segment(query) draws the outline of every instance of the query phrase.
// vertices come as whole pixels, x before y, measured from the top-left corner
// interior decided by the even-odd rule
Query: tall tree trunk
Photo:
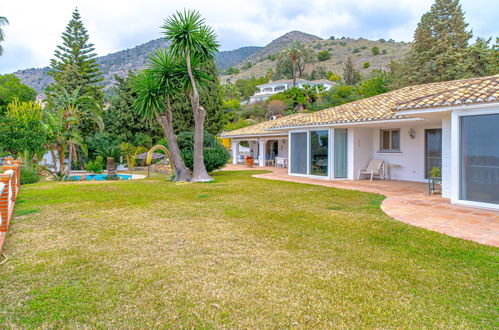
[[[156,114],[156,119],[162,128],[164,134],[168,143],[169,149],[172,159],[173,164],[175,169],[175,176],[174,181],[181,181],[190,182],[192,179],[192,173],[190,169],[186,166],[181,156],[180,150],[178,146],[177,139],[174,133],[172,122],[172,114],[170,100],[167,96],[167,109],[164,115],[160,116]]]
[[[206,115],[206,112],[204,108],[200,106],[199,99],[199,95],[195,81],[192,72],[189,52],[186,50],[186,55],[187,69],[192,87],[192,91],[189,95],[193,112],[194,126],[194,158],[192,182],[205,182],[214,180],[208,175],[204,162],[203,150],[204,128],[204,123]]]
[[[65,156],[65,151],[66,145],[61,145],[58,150],[59,162],[59,172],[65,172],[65,162],[64,164]]]
[[[106,168],[107,168],[108,180],[112,180],[116,179],[116,171],[115,162],[113,157],[107,157],[107,161]]]
[[[68,146],[69,150],[69,155],[67,171],[67,175],[70,176],[71,172],[72,163],[73,151],[73,143],[70,142]]]
[[[59,171],[57,169],[57,161],[56,157],[55,148],[51,147],[50,150],[51,157],[53,162],[54,168],[54,172],[55,172]]]
[[[296,87],[296,61],[294,60],[292,60],[292,75],[293,83],[293,87]]]

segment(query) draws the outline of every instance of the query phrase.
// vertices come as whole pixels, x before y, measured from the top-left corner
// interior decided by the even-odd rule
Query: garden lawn
[[[397,222],[383,213],[379,207],[383,197],[379,195],[310,185],[253,178],[254,171],[214,173],[215,182],[200,184],[174,184],[162,178],[116,182],[41,183],[22,187],[4,252],[9,258],[0,268],[0,327],[194,327],[198,328],[233,327],[243,328],[296,327],[498,327],[499,249],[443,235]]]

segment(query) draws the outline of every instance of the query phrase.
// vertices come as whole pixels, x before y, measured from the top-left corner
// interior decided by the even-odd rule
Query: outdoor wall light
[[[414,139],[416,135],[416,132],[412,127],[409,131],[409,135],[411,139]]]

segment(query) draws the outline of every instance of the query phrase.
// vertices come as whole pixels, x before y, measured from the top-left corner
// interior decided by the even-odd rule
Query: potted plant
[[[245,161],[246,159],[246,165],[250,167],[252,167],[254,164],[254,160],[252,156],[246,156]]]

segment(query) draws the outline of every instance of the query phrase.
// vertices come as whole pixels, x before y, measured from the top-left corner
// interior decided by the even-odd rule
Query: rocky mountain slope
[[[410,43],[387,41],[382,39],[375,41],[361,38],[357,39],[348,38],[334,39],[321,39],[317,37],[309,42],[304,42],[307,48],[310,49],[313,55],[313,63],[306,64],[305,74],[310,74],[312,71],[321,67],[326,71],[331,71],[341,76],[343,73],[343,67],[349,56],[362,75],[366,75],[374,69],[378,69],[387,70],[391,60],[399,60],[409,49]],[[265,76],[268,70],[275,70],[277,62],[271,55],[276,54],[287,46],[290,40],[279,45],[274,46],[272,50],[268,49],[274,42],[245,59],[236,66],[241,72],[231,75],[222,75],[220,80],[224,83],[229,82],[234,82],[239,79],[247,79],[253,77],[258,77]],[[325,60],[320,61],[316,55],[320,52],[327,52],[330,58]],[[380,54],[374,55],[373,50],[374,46],[378,48]],[[251,61],[251,65],[247,64]]]
[[[165,40],[160,38],[148,42],[130,49],[127,49],[96,58],[103,72],[104,82],[107,87],[112,86],[115,82],[114,75],[126,76],[129,70],[136,71],[144,69],[147,63],[148,56],[156,49],[168,46]],[[39,93],[43,93],[45,87],[54,80],[48,75],[49,67],[43,68],[32,68],[18,71],[13,73],[20,78],[22,82],[33,88]],[[250,46],[228,51],[224,51],[217,53],[216,60],[217,67],[223,70],[238,63],[262,48]]]
[[[322,66],[328,71],[332,71],[341,75],[344,63],[348,57],[352,58],[364,75],[373,69],[386,69],[391,59],[398,59],[407,51],[409,44],[405,43],[378,41],[373,41],[362,39],[351,39],[345,38],[332,40],[328,38],[324,40],[316,36],[297,31],[291,31],[273,41],[264,47],[249,46],[229,51],[222,51],[217,54],[216,63],[219,70],[223,71],[230,67],[236,67],[240,69],[240,73],[229,76],[221,76],[222,83],[243,78],[264,76],[269,69],[275,69],[276,63],[271,57],[288,46],[292,40],[297,40],[303,43],[314,52],[314,58],[320,51],[326,51],[331,54],[331,58],[324,61],[315,60],[315,62],[307,66],[306,73],[310,73],[315,68]],[[106,89],[115,84],[114,75],[126,76],[129,70],[134,71],[140,70],[145,67],[148,55],[156,49],[168,46],[164,39],[155,39],[133,48],[120,51],[97,58],[104,76]],[[52,78],[47,74],[49,67],[36,69],[32,68],[15,72],[22,82],[32,87],[40,93],[44,91],[45,87],[52,82]],[[379,47],[381,53],[373,56],[371,49],[375,46]],[[363,68],[364,62],[369,62],[369,68]],[[251,68],[243,69],[249,63],[251,63]]]

